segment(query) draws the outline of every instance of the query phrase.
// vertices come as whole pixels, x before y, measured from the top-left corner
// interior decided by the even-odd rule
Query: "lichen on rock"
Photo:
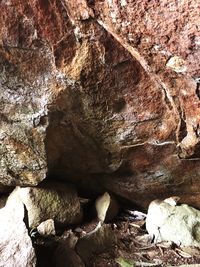
[[[43,222],[49,219],[53,219],[55,223],[55,226],[62,227],[69,225],[76,224],[80,223],[82,219],[82,212],[76,190],[72,187],[66,184],[59,184],[50,184],[43,186],[37,187],[33,187],[17,188],[15,193],[20,196],[19,198],[25,206],[28,214],[28,225],[30,229],[36,228],[38,226]]]

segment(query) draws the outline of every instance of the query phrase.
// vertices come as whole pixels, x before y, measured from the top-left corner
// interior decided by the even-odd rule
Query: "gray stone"
[[[55,228],[54,221],[53,219],[49,219],[45,221],[40,224],[37,228],[38,233],[43,236],[51,236],[56,234]]]
[[[48,185],[38,187],[34,187],[19,188],[17,190],[21,200],[25,205],[28,212],[28,220],[30,228],[35,228],[44,221],[50,219],[54,219],[55,225],[60,226],[65,226],[71,224],[76,224],[81,222],[82,216],[82,212],[76,190],[70,186],[66,184],[57,184],[53,183]]]
[[[151,237],[154,238],[154,242],[168,241],[172,241],[178,245],[185,246],[193,246],[200,247],[200,211],[189,206],[185,204],[178,206],[173,206],[163,201],[156,200],[151,202],[149,206],[146,222],[146,228]]]

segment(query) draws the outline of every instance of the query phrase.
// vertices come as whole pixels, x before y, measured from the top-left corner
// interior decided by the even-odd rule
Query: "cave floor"
[[[200,263],[200,249],[188,247],[183,249],[169,242],[164,242],[157,244],[153,244],[149,242],[147,234],[145,228],[145,222],[141,221],[133,222],[128,221],[124,222],[117,222],[113,225],[116,227],[117,239],[118,240],[117,245],[108,251],[99,255],[95,255],[91,258],[89,266],[94,267],[102,267],[109,266],[116,267],[123,266],[121,267],[142,266],[176,266],[183,265],[196,264]]]
[[[119,267],[148,266],[180,266],[200,263],[200,248],[189,247],[181,248],[170,242],[165,242],[154,244],[149,241],[148,235],[145,229],[145,221],[123,221],[117,220],[114,222],[110,223],[111,235],[116,235],[116,244],[110,247],[107,247],[102,244],[102,253],[93,253],[89,260],[85,265],[87,267]],[[50,257],[56,247],[51,245],[50,251],[48,245],[44,239],[42,240],[37,240],[35,244],[37,248],[38,263],[36,267],[54,267],[58,265],[53,264],[52,260]],[[75,229],[69,229],[69,231],[80,238],[80,234],[88,232],[95,228],[96,222],[95,221],[82,225]],[[76,233],[78,228],[83,233]],[[67,266],[61,264],[60,266]]]

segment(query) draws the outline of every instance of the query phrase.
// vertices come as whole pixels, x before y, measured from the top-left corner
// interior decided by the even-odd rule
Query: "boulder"
[[[54,184],[49,183],[48,185],[37,187],[30,187],[20,188],[18,187],[16,192],[27,210],[28,216],[28,223],[30,228],[35,228],[39,226],[43,222],[50,219],[53,219],[55,223],[55,226],[61,227],[72,224],[77,224],[81,222],[82,216],[82,212],[76,190],[69,185],[65,184]]]
[[[8,199],[5,207],[0,209],[0,266],[3,267],[7,266],[8,267],[32,267],[36,266],[36,258],[34,249],[30,238],[28,234],[28,231],[24,222],[24,216],[25,212],[23,203],[18,199],[16,192],[12,192]]]
[[[152,239],[155,243],[163,241],[171,241],[178,245],[183,246],[193,246],[200,247],[200,211],[189,206],[185,204],[179,206],[175,206],[163,201],[155,200],[150,203],[147,216],[146,223],[146,228],[148,232]]]
[[[95,196],[106,191],[112,192],[125,199],[146,209],[150,201],[156,198],[173,194],[181,196],[184,202],[200,208],[199,184],[200,160],[199,146],[200,142],[200,119],[199,60],[200,56],[199,41],[199,1],[194,0],[184,1],[150,1],[146,0],[130,1],[88,1],[84,0],[72,1],[64,1],[54,0],[46,2],[35,0],[23,1],[1,1],[0,36],[0,97],[1,101],[0,112],[0,180],[3,185],[35,186],[48,176],[55,179],[69,180],[77,184],[82,192]]]

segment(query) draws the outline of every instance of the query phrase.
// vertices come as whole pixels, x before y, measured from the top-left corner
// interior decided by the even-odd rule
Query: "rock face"
[[[79,200],[75,190],[69,186],[65,185],[51,184],[50,185],[41,187],[33,188],[29,187],[23,188],[18,188],[15,193],[18,194],[20,199],[25,206],[27,210],[28,216],[28,224],[31,229],[35,228],[45,221],[49,219],[53,219],[56,226],[65,226],[71,224],[76,224],[81,222],[82,217],[82,213]]]
[[[143,1],[111,0],[99,1],[73,0],[33,1],[12,0],[1,1],[0,36],[0,96],[1,100],[0,111],[0,155],[0,180],[3,185],[35,185],[47,176],[71,180],[87,191],[111,191],[145,208],[150,200],[163,195],[175,194],[181,196],[184,201],[199,207],[200,197],[198,190],[200,169],[199,158],[200,125],[199,62],[200,58],[199,45],[199,12],[200,4],[196,0],[184,1]]]
[[[185,204],[178,206],[172,206],[166,202],[156,200],[151,203],[149,207],[146,222],[146,227],[148,232],[153,239],[155,243],[163,241],[171,241],[178,245],[185,246],[193,246],[200,247],[200,211],[193,208]]]
[[[11,266],[15,267],[32,267],[36,266],[36,258],[34,249],[26,227],[24,221],[24,206],[22,202],[16,197],[16,194],[11,194],[9,198],[5,207],[0,210],[0,253],[0,266],[2,267],[6,266],[11,267]]]

